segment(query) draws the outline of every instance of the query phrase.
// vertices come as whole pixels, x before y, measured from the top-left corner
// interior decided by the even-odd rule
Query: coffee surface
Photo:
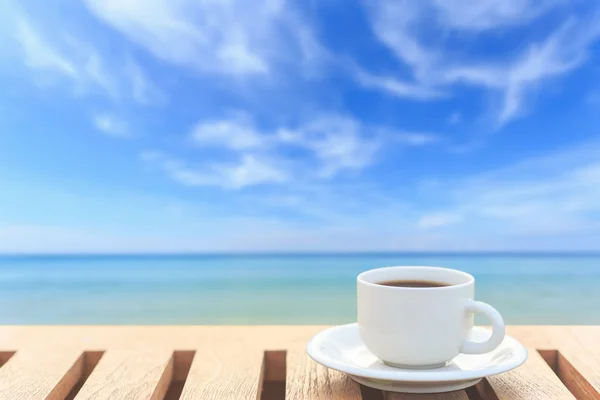
[[[380,285],[397,287],[418,288],[427,288],[444,287],[451,285],[443,282],[420,280],[390,280],[388,281],[377,282]]]

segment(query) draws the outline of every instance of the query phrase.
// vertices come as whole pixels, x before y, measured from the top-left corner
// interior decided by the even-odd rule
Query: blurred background
[[[355,275],[362,270],[391,265],[435,265],[463,269],[477,276],[477,297],[496,306],[510,324],[600,324],[600,312],[591,306],[600,302],[600,92],[600,6],[596,1],[529,0],[325,1],[97,0],[40,2],[4,0],[0,6],[0,323],[92,323],[329,324],[355,320]]]

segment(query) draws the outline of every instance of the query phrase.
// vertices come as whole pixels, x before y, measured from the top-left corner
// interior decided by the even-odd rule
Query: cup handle
[[[468,354],[480,354],[490,352],[499,346],[505,337],[505,325],[503,319],[498,311],[488,304],[481,302],[472,300],[468,300],[466,307],[466,312],[471,313],[479,313],[483,314],[488,318],[492,325],[492,334],[486,341],[480,342],[468,341],[464,342],[460,350],[461,353]]]

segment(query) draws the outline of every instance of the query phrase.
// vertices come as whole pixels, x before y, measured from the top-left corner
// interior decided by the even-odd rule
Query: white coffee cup
[[[461,353],[470,354],[479,354],[491,351],[500,345],[505,335],[505,326],[501,315],[490,305],[474,300],[475,279],[472,275],[456,270],[436,267],[414,266],[373,269],[359,274],[357,278],[358,322],[361,337],[368,350],[389,366],[404,368],[433,368],[443,365]],[[493,326],[490,338],[483,342],[468,341],[475,313],[485,314]],[[382,285],[381,282],[402,280],[411,281],[427,281],[443,283],[449,285],[440,287],[403,287]]]

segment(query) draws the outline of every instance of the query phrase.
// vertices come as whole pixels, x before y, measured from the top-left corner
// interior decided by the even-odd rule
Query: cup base
[[[448,362],[441,363],[428,365],[409,365],[389,362],[387,361],[381,360],[383,363],[391,367],[396,368],[403,369],[424,370],[439,368],[446,366]]]

